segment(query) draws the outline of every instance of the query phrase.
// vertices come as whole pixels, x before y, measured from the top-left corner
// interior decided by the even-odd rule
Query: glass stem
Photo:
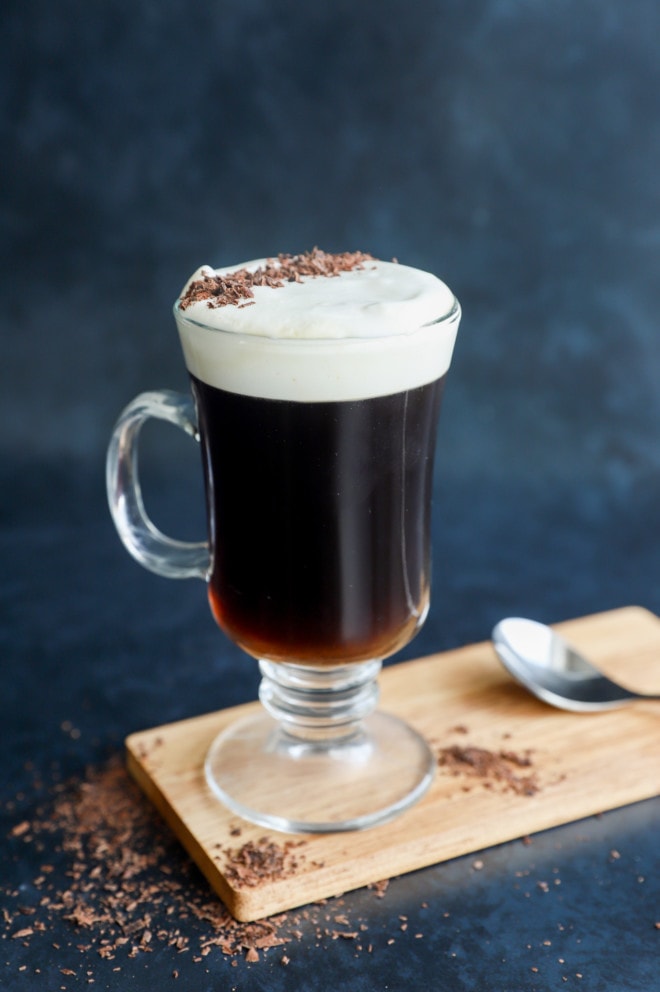
[[[262,660],[259,664],[262,677],[259,694],[263,706],[280,725],[283,732],[290,737],[319,746],[337,744],[360,734],[362,721],[375,709],[379,697],[378,678],[381,668],[380,660],[324,668],[286,663],[275,663]]]

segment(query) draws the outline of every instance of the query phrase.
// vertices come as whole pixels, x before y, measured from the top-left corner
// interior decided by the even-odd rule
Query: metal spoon
[[[516,680],[541,700],[562,709],[580,712],[594,712],[613,708],[637,699],[659,700],[660,696],[634,692],[619,685],[604,675],[569,645],[555,632],[544,624],[526,619],[513,617],[501,620],[493,629],[492,638],[495,649],[503,665]]]

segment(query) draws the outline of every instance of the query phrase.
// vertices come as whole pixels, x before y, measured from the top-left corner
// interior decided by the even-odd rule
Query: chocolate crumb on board
[[[300,282],[303,278],[326,277],[335,277],[345,272],[364,268],[364,263],[375,259],[370,254],[358,251],[334,254],[325,252],[316,247],[311,251],[296,255],[280,254],[253,271],[244,268],[222,275],[211,270],[206,274],[190,283],[179,302],[179,309],[184,310],[196,302],[206,302],[208,307],[217,308],[230,305],[243,306],[253,304],[254,287],[282,288],[287,282]]]
[[[454,776],[464,776],[480,779],[485,788],[498,787],[504,791],[512,792],[522,796],[531,796],[537,793],[540,788],[536,775],[532,770],[533,764],[529,750],[522,754],[509,750],[502,750],[495,752],[473,745],[451,745],[439,749],[438,758],[438,765]],[[521,770],[529,770],[529,773],[521,774]]]
[[[287,841],[283,844],[279,844],[265,836],[256,841],[249,840],[237,849],[227,848],[224,852],[227,859],[223,872],[226,878],[237,887],[256,887],[264,882],[288,877],[294,874],[304,861],[303,857],[295,852],[307,842],[303,841]]]

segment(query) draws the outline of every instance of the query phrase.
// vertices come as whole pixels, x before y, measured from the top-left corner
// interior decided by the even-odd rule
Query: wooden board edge
[[[199,842],[164,796],[162,792],[143,764],[133,747],[134,740],[140,736],[139,732],[126,738],[125,745],[126,764],[128,772],[168,826],[232,915],[243,922],[243,918],[234,912],[235,892],[224,878]]]

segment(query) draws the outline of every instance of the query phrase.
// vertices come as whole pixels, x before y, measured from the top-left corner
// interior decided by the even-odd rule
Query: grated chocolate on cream
[[[206,301],[210,309],[231,305],[250,305],[249,301],[253,301],[255,287],[281,288],[288,282],[301,282],[303,278],[336,277],[341,273],[364,268],[365,262],[374,260],[370,254],[359,251],[332,254],[315,247],[312,251],[296,255],[279,254],[276,259],[269,259],[253,271],[243,268],[224,274],[215,272],[207,274],[193,281],[182,295],[179,305],[183,311],[194,303]]]

